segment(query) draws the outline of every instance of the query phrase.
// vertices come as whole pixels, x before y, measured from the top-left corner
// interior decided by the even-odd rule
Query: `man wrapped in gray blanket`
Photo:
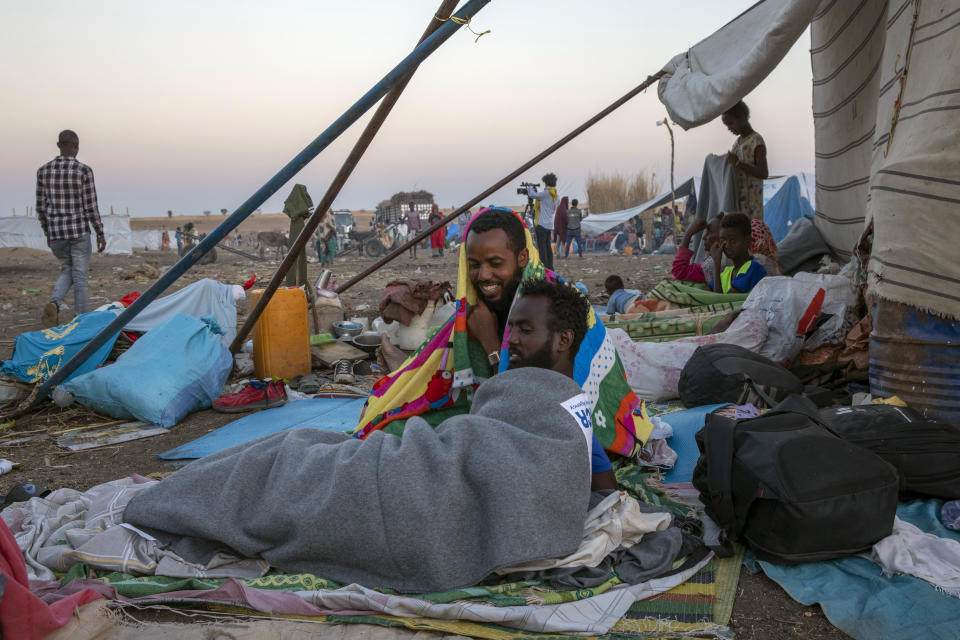
[[[224,546],[244,557],[260,557],[283,572],[311,572],[342,582],[409,592],[439,591],[476,584],[496,569],[537,559],[567,556],[578,548],[590,499],[592,426],[588,400],[571,376],[573,358],[586,330],[583,312],[563,312],[572,304],[587,304],[563,284],[538,282],[515,304],[510,317],[511,369],[484,382],[478,389],[469,414],[452,417],[434,429],[418,417],[410,419],[401,438],[377,430],[363,441],[315,429],[291,430],[245,443],[193,463],[131,499],[123,519],[151,532],[189,562],[203,562]]]

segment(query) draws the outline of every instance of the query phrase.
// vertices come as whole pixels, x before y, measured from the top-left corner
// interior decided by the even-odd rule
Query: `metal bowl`
[[[349,321],[338,321],[331,324],[334,335],[338,338],[347,337],[351,338],[360,335],[363,331],[363,326],[358,323]]]
[[[352,344],[358,348],[368,353],[374,353],[381,345],[381,337],[379,333],[373,332],[365,332],[353,337]]]

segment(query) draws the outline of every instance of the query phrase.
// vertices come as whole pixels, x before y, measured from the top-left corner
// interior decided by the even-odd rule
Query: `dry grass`
[[[641,204],[656,196],[660,190],[659,182],[646,170],[640,170],[631,177],[615,172],[608,174],[591,172],[588,176],[586,189],[591,213],[596,214],[617,211]]]

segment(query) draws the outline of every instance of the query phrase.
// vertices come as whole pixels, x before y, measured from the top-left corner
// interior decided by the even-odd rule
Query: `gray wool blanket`
[[[217,549],[226,547],[245,557],[260,557],[283,572],[310,572],[341,582],[412,593],[437,591],[474,585],[496,569],[536,559],[562,557],[578,549],[589,505],[591,472],[586,432],[562,403],[582,394],[580,387],[566,376],[544,369],[527,368],[507,371],[484,382],[477,390],[470,413],[453,417],[433,428],[420,418],[409,419],[402,438],[376,431],[363,441],[315,429],[298,429],[260,438],[196,461],[131,499],[123,521],[150,531],[188,561],[203,562]]]
[[[710,221],[721,212],[734,212],[739,210],[738,193],[736,187],[734,167],[728,162],[726,154],[721,155],[709,154],[705,159],[697,198],[696,217]],[[704,232],[699,232],[692,240],[690,247],[695,255],[693,259],[697,262],[702,262],[708,255],[702,243]]]

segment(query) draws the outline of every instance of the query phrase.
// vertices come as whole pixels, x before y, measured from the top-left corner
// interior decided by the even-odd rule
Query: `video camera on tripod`
[[[527,196],[527,201],[524,210],[521,215],[521,217],[530,229],[533,229],[535,207],[533,197],[529,195],[528,187],[532,187],[534,191],[538,191],[540,187],[540,183],[532,183],[522,182],[520,187],[517,190],[517,194]]]
[[[540,184],[538,183],[530,183],[522,182],[520,188],[517,189],[517,195],[527,195],[528,199],[531,199],[528,193],[527,187],[531,187],[535,190],[539,190]]]

